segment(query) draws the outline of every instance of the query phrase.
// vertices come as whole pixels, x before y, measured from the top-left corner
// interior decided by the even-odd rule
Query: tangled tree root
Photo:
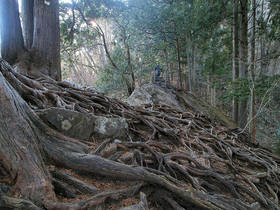
[[[146,107],[133,107],[119,100],[110,98],[99,92],[73,86],[66,82],[57,82],[49,78],[32,79],[16,73],[4,60],[0,60],[1,71],[0,88],[1,119],[0,156],[2,172],[0,176],[10,178],[12,188],[8,194],[0,194],[0,206],[6,207],[24,205],[34,209],[43,207],[49,209],[86,209],[93,206],[97,208],[104,208],[105,203],[123,199],[133,196],[137,197],[141,191],[145,192],[152,206],[160,205],[169,209],[256,209],[260,208],[269,209],[279,209],[278,197],[280,188],[279,179],[279,166],[280,158],[269,151],[259,147],[250,141],[250,136],[245,133],[239,133],[240,129],[226,127],[194,111],[179,111],[166,106]],[[68,109],[73,109],[80,112],[117,118],[122,116],[128,120],[131,134],[130,140],[124,139],[115,140],[110,139],[97,146],[90,142],[81,141],[67,137],[49,127],[44,121],[39,118],[33,110],[43,109],[47,107],[58,107]],[[132,186],[120,189],[102,191],[69,174],[48,168],[50,164],[86,173],[88,178],[94,175],[121,180],[132,180],[137,182]],[[80,194],[90,194],[91,196],[82,201],[62,203],[57,201],[58,191],[65,197],[74,199]],[[142,192],[141,201],[145,197]]]

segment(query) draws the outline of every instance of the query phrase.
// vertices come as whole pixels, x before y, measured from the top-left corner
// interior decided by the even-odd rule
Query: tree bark
[[[49,62],[49,76],[57,81],[61,81],[60,57],[60,38],[59,15],[59,5],[58,0],[43,1],[41,0],[35,0],[34,5],[34,35],[32,47],[33,48],[38,51],[39,55],[44,59],[47,59]]]
[[[173,21],[174,37],[176,45],[176,49],[177,63],[178,65],[177,70],[177,74],[178,78],[177,79],[178,81],[177,82],[178,85],[177,89],[180,85],[180,89],[182,89],[182,85],[181,74],[182,73],[181,68],[180,50],[179,39],[178,37],[176,25],[174,19]]]
[[[15,63],[24,49],[24,42],[22,34],[22,31],[20,23],[18,4],[17,0],[1,0],[0,5],[0,17],[1,39],[1,50],[2,58],[4,59],[12,65],[15,64]]]
[[[2,73],[0,73],[0,102],[1,106],[0,119],[1,117],[0,126],[0,131],[1,135],[0,142],[0,152],[1,162],[15,183],[13,187],[13,192],[25,198],[32,200],[39,205],[43,205],[43,198],[48,199],[55,200],[55,195],[52,189],[52,185],[50,176],[43,161],[43,157],[41,155],[41,148],[38,141],[38,137],[34,132],[34,125],[30,119],[30,115],[34,115],[26,103],[22,99],[20,95],[7,83]],[[3,68],[3,63],[1,63],[1,68]]]
[[[127,42],[127,38],[125,30],[123,35],[125,37],[123,38],[125,49],[126,47],[127,56],[127,60],[129,71],[130,76],[131,78],[130,87],[128,87],[128,92],[129,96],[132,94],[135,88],[135,78],[132,65],[131,60],[131,56],[129,46]],[[122,29],[124,30],[126,29]]]
[[[248,0],[240,0],[241,12],[241,24],[240,43],[241,41],[240,50],[240,63],[239,78],[243,79],[243,80],[247,79],[248,71],[248,37],[247,39],[248,31],[248,16],[247,18],[248,12]],[[239,104],[239,112],[238,116],[239,120],[239,125],[242,129],[246,126],[247,122],[247,118],[248,114],[247,109],[247,99],[245,96],[244,98]]]
[[[192,68],[191,72],[192,72],[191,76],[192,86],[193,92],[195,91],[197,87],[196,86],[196,74],[195,70],[196,64],[196,49],[195,44],[192,44],[192,59],[191,64],[192,62],[191,68]]]
[[[34,12],[33,14],[34,6],[34,0],[22,0],[21,6],[22,18],[22,24],[23,28],[22,29],[25,46],[28,50],[30,50],[32,46],[33,41],[34,25]]]
[[[166,71],[165,69],[165,83],[170,83],[169,71],[168,64],[168,53],[166,47],[163,52],[164,52],[165,67]]]
[[[239,46],[238,29],[238,0],[234,0],[234,8],[233,15],[234,13],[233,22],[233,71],[232,73],[233,77],[233,81],[237,79],[239,77],[239,73],[238,50]],[[236,99],[235,98],[232,102],[232,107],[233,105],[232,112],[232,120],[236,123],[238,123],[238,103]]]
[[[210,88],[211,90],[210,83],[210,77],[211,76],[207,75],[206,90],[206,96],[207,102],[208,100],[211,104],[211,95]]]
[[[261,59],[260,66],[260,75],[262,75],[266,73],[267,67],[267,62],[265,49],[266,47],[266,43],[263,33],[260,37],[260,61]],[[261,15],[260,15],[263,20],[265,19],[264,8],[264,6],[265,0],[262,0],[261,3]]]
[[[250,70],[250,78],[252,83],[251,92],[250,112],[250,116],[249,118],[251,122],[249,128],[250,131],[253,137],[253,139],[255,139],[256,131],[256,121],[255,116],[256,112],[255,103],[255,30],[256,12],[256,4],[255,0],[252,0],[251,5],[252,3],[252,30],[251,45]]]
[[[187,55],[188,71],[189,71],[188,78],[189,88],[189,92],[193,93],[192,92],[193,87],[192,82],[192,72],[191,68],[190,53],[190,41],[187,35],[186,37],[186,42],[187,44],[186,49]]]
[[[211,105],[215,107],[216,107],[216,87],[214,86],[215,87],[211,87]]]

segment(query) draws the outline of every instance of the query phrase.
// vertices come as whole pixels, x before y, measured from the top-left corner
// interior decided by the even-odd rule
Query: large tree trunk
[[[13,192],[17,195],[34,201],[39,205],[43,205],[44,199],[55,199],[55,194],[54,194],[50,176],[43,161],[43,157],[41,156],[40,147],[38,136],[34,131],[36,132],[34,124],[30,119],[30,115],[34,115],[26,103],[22,99],[20,95],[12,88],[10,84],[6,82],[4,76],[0,72],[0,102],[1,106],[0,119],[1,117],[0,126],[0,131],[1,135],[0,142],[0,151],[1,163],[6,170],[8,171],[11,178],[15,183],[13,187]],[[10,77],[10,72],[6,72],[8,77]],[[3,63],[1,63],[1,68],[3,68]]]
[[[12,66],[16,62],[19,56],[22,52],[24,49],[24,44],[23,37],[21,31],[21,27],[20,23],[19,14],[18,4],[17,0],[1,0],[0,5],[0,17],[1,39],[1,50],[2,58],[9,62]]]
[[[22,18],[23,34],[25,46],[29,51],[31,49],[33,42],[34,24],[34,12],[33,14],[34,6],[34,0],[22,0],[21,7]]]
[[[46,75],[56,80],[61,80],[60,59],[60,43],[59,10],[58,0],[45,1],[41,0],[22,0],[22,19],[23,31],[21,28],[17,0],[4,0],[0,2],[1,10],[0,14],[1,28],[1,48],[2,58],[6,60],[11,64],[17,64],[17,71],[23,74],[38,77]]]
[[[32,48],[39,51],[38,52],[43,59],[47,59],[49,62],[49,76],[57,81],[61,80],[60,57],[60,38],[59,15],[59,4],[58,0],[43,1],[41,0],[35,0],[34,5],[34,34]]]

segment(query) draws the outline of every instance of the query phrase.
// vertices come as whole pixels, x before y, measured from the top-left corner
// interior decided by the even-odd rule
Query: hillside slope
[[[161,95],[144,93],[152,95],[146,99],[152,101],[157,97],[156,103],[148,103],[143,106],[132,106],[119,100],[108,97],[94,89],[78,88],[66,82],[58,82],[48,78],[31,79],[18,74],[5,61],[1,61],[0,88],[1,94],[0,103],[2,107],[1,115],[0,158],[0,208],[32,207],[32,209],[118,209],[122,208],[129,209],[269,209],[279,209],[278,199],[280,190],[279,180],[280,176],[280,158],[272,153],[250,142],[250,136],[234,127],[229,127],[223,122],[196,110],[197,105],[191,106],[195,99],[184,100],[177,94],[166,97],[160,86],[151,87],[156,91],[161,92]],[[21,134],[27,131],[32,134],[32,139],[22,135],[18,138],[6,138],[6,136],[13,135],[15,130]],[[123,133],[110,135],[113,129]],[[44,173],[44,182],[38,182],[42,176],[41,169]],[[14,154],[24,157],[30,158],[14,158]],[[13,119],[12,126],[6,123]],[[90,132],[86,130],[89,126],[93,127]],[[40,167],[31,167],[40,162]],[[16,147],[25,144],[16,151]],[[38,173],[32,173],[35,168]]]

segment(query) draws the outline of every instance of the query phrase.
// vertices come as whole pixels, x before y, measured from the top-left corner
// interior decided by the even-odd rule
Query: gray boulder
[[[94,119],[91,115],[77,112],[77,111],[58,108],[48,108],[50,109],[45,109],[38,112],[37,112],[42,119],[50,124],[54,127],[60,132],[70,137],[83,140],[89,140],[91,135],[92,135],[94,127]]]
[[[167,88],[152,84],[148,84],[140,88],[136,88],[132,94],[128,97],[126,101],[131,105],[133,106],[148,105],[160,105],[172,107],[174,109],[178,109],[176,110],[182,111],[182,108],[179,103],[173,89]]]
[[[78,139],[90,141],[93,137],[95,140],[111,138],[126,139],[128,134],[128,124],[124,118],[110,118],[82,113],[72,110],[57,108],[50,108],[48,109],[44,109],[37,112],[40,117],[46,122],[57,129],[60,132],[70,137]]]
[[[100,116],[94,116],[95,126],[94,125],[93,136],[97,139],[115,138],[120,139],[127,139],[128,131],[128,124],[125,118],[108,118]]]

